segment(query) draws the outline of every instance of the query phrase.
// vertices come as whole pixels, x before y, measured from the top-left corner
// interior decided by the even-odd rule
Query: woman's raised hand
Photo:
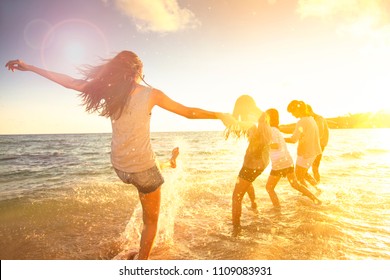
[[[23,61],[18,59],[16,60],[11,60],[6,63],[5,67],[6,67],[13,72],[16,70],[23,71],[27,71],[28,69],[28,65]]]

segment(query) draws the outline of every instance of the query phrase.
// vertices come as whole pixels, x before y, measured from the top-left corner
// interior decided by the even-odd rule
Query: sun
[[[68,19],[54,24],[46,34],[43,40],[41,48],[41,60],[45,68],[49,69],[61,67],[65,65],[79,65],[90,59],[96,58],[96,56],[103,57],[109,53],[109,46],[105,34],[94,24],[88,21],[80,19]]]

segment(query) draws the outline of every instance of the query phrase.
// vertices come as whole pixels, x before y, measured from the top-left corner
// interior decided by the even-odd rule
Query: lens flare
[[[87,60],[87,56],[106,56],[109,52],[109,46],[105,34],[94,24],[86,20],[80,19],[68,19],[58,23],[51,27],[44,37],[41,46],[41,59],[43,66],[47,69],[52,68],[51,66],[59,64],[62,65],[76,64],[78,65],[82,64]]]
[[[47,33],[51,30],[52,26],[50,23],[45,20],[41,19],[35,19],[31,21],[25,26],[23,33],[25,43],[31,48],[35,50],[39,50],[41,47]]]

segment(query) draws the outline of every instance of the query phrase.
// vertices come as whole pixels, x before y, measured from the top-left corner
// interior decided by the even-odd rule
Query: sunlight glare
[[[109,53],[109,46],[105,34],[94,24],[86,20],[74,18],[70,18],[56,23],[47,33],[43,41],[41,51],[41,57],[42,63],[46,69],[59,68],[64,69],[65,65],[71,65],[68,70],[72,72],[74,66],[82,64],[86,60],[93,54],[101,53],[103,57]],[[50,48],[47,48],[48,44],[50,44]]]

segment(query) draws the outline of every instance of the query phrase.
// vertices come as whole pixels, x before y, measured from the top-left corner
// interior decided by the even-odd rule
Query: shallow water
[[[172,148],[179,145],[181,151],[176,169],[164,170],[165,183],[162,190],[162,201],[159,231],[151,259],[212,259],[216,260],[235,259],[305,260],[390,259],[390,163],[390,129],[356,129],[351,130],[331,130],[330,144],[325,151],[321,165],[322,182],[320,198],[323,202],[322,206],[317,206],[290,187],[286,179],[281,180],[276,188],[282,207],[279,211],[274,209],[264,187],[270,167],[254,182],[259,210],[257,214],[249,209],[249,199],[245,197],[242,218],[243,229],[239,237],[233,237],[231,230],[231,197],[236,177],[241,166],[246,146],[245,140],[225,140],[222,132],[186,132],[152,133],[153,147],[159,159],[168,159]],[[35,135],[0,136],[0,259],[112,259],[138,245],[141,224],[141,210],[135,188],[121,183],[112,170],[109,159],[111,134]],[[296,145],[290,145],[291,153],[295,157]]]

